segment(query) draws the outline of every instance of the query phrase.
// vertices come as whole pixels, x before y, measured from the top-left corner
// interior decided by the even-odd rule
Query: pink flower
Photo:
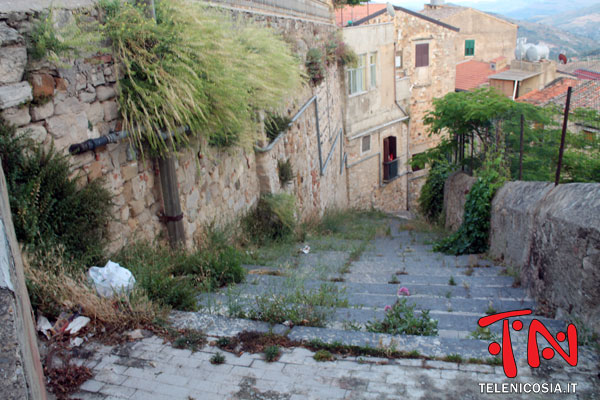
[[[384,311],[386,312],[391,310],[393,308],[389,305],[387,305],[384,307]]]
[[[404,287],[402,287],[398,289],[397,296],[399,297],[403,295],[406,296],[410,296],[410,292],[409,292],[408,288]]]

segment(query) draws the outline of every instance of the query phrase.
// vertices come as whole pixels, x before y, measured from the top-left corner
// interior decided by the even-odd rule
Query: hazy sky
[[[501,12],[508,12],[514,10],[525,8],[532,5],[544,5],[550,8],[558,8],[583,7],[592,5],[600,2],[600,0],[511,0],[445,0],[448,2],[460,5],[476,8],[484,11]],[[429,2],[429,0],[392,0],[391,3],[395,5],[414,10],[422,10],[424,4]],[[373,3],[386,3],[388,0],[374,0]]]

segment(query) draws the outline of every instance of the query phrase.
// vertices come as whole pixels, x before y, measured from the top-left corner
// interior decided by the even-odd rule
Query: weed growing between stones
[[[443,361],[449,362],[453,362],[460,363],[464,362],[463,357],[458,354],[449,354],[443,358]]]
[[[508,266],[502,270],[501,275],[513,277],[513,282],[512,287],[516,288],[521,286],[521,278],[520,269],[512,266]]]
[[[290,117],[283,116],[273,113],[268,113],[264,121],[264,126],[266,135],[270,143],[278,136],[287,130],[291,121]]]
[[[451,276],[448,283],[451,286],[456,286],[456,283],[453,276]]]
[[[242,225],[251,242],[258,245],[263,245],[275,241],[280,241],[284,242],[291,239],[294,233],[296,225],[295,209],[295,199],[292,195],[285,193],[264,195],[259,200],[255,208],[243,218]]]
[[[276,345],[273,345],[266,347],[264,353],[266,362],[273,362],[279,359],[279,358],[281,354],[280,348]]]
[[[327,350],[319,350],[313,355],[314,360],[321,362],[332,361],[336,358]]]
[[[206,343],[206,336],[202,332],[192,329],[185,329],[173,342],[173,347],[180,349],[188,349],[195,352],[201,349]]]
[[[393,305],[387,309],[384,319],[381,321],[369,321],[366,325],[366,330],[370,332],[386,333],[395,335],[406,334],[410,335],[437,336],[438,332],[437,327],[438,321],[429,318],[429,310],[423,310],[418,318],[415,315],[414,310],[416,306],[407,304],[407,299],[400,299]]]
[[[328,317],[332,315],[337,307],[348,307],[348,301],[344,297],[346,291],[338,289],[334,284],[324,283],[317,289],[307,289],[301,284],[290,291],[283,291],[269,290],[257,296],[244,315],[248,318],[273,323],[283,323],[288,321],[295,325],[323,327]]]
[[[225,361],[225,356],[221,353],[217,352],[209,360],[211,364],[216,365],[223,364]]]
[[[493,302],[492,304],[491,300],[488,306],[488,307],[485,312],[488,315],[492,315],[497,313],[497,311],[493,306]]]
[[[489,327],[482,327],[478,326],[477,329],[472,332],[469,336],[474,339],[490,341],[499,341],[499,339],[497,335],[491,331]]]
[[[396,284],[400,283],[400,280],[399,280],[397,275],[395,274],[393,274],[388,282],[388,284]]]
[[[294,172],[291,162],[289,158],[285,160],[278,160],[277,162],[278,174],[280,183],[282,188],[288,185],[294,178]]]

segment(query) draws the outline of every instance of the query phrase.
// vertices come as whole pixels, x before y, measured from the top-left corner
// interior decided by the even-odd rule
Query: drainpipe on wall
[[[518,80],[515,80],[513,93],[512,100],[514,101],[516,97],[518,85]]]
[[[409,114],[400,104],[397,99],[397,85],[396,70],[395,59],[397,52],[397,41],[394,41],[393,65],[394,67],[394,101],[396,105],[404,114],[408,119],[406,138],[406,163],[405,161],[406,169],[406,210],[409,211],[409,173],[409,157],[410,153],[409,149],[410,143],[410,133],[411,119]]]

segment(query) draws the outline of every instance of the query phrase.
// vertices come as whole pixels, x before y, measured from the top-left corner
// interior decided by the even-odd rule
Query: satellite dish
[[[395,17],[395,10],[393,6],[388,2],[386,6],[388,14],[392,17]]]

